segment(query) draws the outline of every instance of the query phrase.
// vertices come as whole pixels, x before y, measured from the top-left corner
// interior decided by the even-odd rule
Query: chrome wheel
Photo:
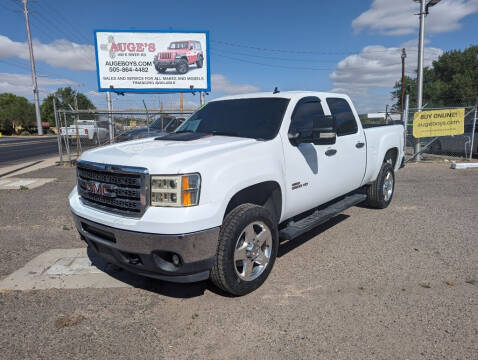
[[[388,171],[383,183],[383,189],[384,199],[387,203],[391,198],[393,193],[394,186],[394,182],[393,175],[391,171]]]
[[[237,240],[234,253],[234,268],[239,278],[245,281],[251,281],[257,278],[263,273],[269,262],[272,248],[272,233],[267,225],[260,221],[256,221],[246,226],[242,231]]]

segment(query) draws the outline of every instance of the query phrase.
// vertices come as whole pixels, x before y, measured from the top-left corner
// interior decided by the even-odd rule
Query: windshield
[[[174,42],[170,44],[169,49],[187,49],[188,47],[188,42]]]
[[[161,120],[161,119],[159,116],[150,126],[152,128],[159,129],[161,130],[163,124],[164,128],[166,128],[168,124],[173,118],[169,117],[166,117]]]
[[[280,127],[284,113],[290,100],[283,98],[249,98],[247,99],[240,99],[216,101],[209,103],[194,114],[183,125],[178,128],[177,132],[192,132],[242,137],[258,139],[269,140],[275,137]]]

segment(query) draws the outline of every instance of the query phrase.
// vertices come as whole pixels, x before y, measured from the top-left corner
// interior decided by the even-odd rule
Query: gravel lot
[[[409,164],[398,173],[396,194],[389,209],[381,210],[354,207],[310,233],[280,247],[280,256],[268,280],[258,291],[241,298],[231,298],[220,292],[207,282],[185,285],[146,280],[142,288],[15,291],[0,292],[0,357],[9,359],[28,358],[62,359],[72,358],[215,359],[292,359],[478,359],[478,170],[450,170],[445,163]],[[56,167],[25,174],[24,177],[58,177],[57,181],[33,190],[0,191],[0,279],[4,277],[47,249],[84,247],[73,227],[67,204],[67,196],[74,183],[74,169]]]

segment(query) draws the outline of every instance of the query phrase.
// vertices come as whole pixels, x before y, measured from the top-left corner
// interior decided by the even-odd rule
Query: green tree
[[[35,124],[35,114],[34,105],[28,101],[25,97],[21,97],[10,93],[2,93],[0,96],[0,129],[6,133],[14,133],[16,125],[26,128]]]
[[[60,88],[54,93],[45,98],[41,106],[41,111],[42,121],[48,121],[51,126],[55,126],[55,121],[53,107],[53,99],[56,98],[56,103],[57,109],[71,110],[70,107],[75,108],[75,94],[77,94],[78,104],[78,108],[81,110],[92,109],[96,109],[96,108],[86,95],[79,92],[76,93],[70,86],[65,88]],[[94,119],[94,117],[86,115],[82,115],[82,119]]]
[[[427,107],[466,106],[473,105],[478,95],[478,46],[471,46],[464,50],[454,50],[446,52],[433,62],[431,67],[426,67],[424,71],[423,104],[427,104]],[[405,85],[406,93],[410,95],[410,107],[416,107],[416,91],[417,83],[416,78],[412,78],[407,76],[404,81]],[[392,92],[392,97],[395,101],[394,107],[398,109],[401,107],[401,81],[397,81]]]

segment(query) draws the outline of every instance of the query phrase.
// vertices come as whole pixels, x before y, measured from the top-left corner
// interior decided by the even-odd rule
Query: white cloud
[[[0,73],[0,93],[11,93],[29,98],[33,98],[33,90],[31,76],[23,74],[4,73]],[[52,86],[57,87],[61,85],[64,86],[78,86],[76,82],[67,79],[38,77],[38,84],[40,93],[40,97],[45,97],[46,95],[54,90],[48,88]]]
[[[94,47],[91,45],[81,45],[65,40],[56,40],[48,44],[42,43],[34,39],[33,44],[35,60],[39,61],[43,61],[52,66],[57,67],[64,67],[73,70],[93,71],[97,68],[95,66]],[[5,36],[0,35],[0,58],[6,58],[17,57],[28,60],[29,56],[28,47],[26,42],[16,42]]]
[[[236,94],[256,92],[260,89],[252,85],[246,84],[234,84],[225,76],[221,74],[213,74],[211,79],[212,83],[212,91],[216,92],[222,92],[229,95]]]
[[[396,81],[400,80],[401,74],[401,47],[395,47],[387,48],[383,46],[374,45],[376,46],[368,46],[362,49],[361,53],[348,56],[337,64],[336,68],[330,76],[334,87],[333,91],[346,93],[356,100],[361,105],[368,110],[383,110],[386,104],[390,102],[390,93]],[[416,49],[409,49],[407,56],[405,70],[408,76],[413,76],[417,66],[417,53]],[[430,66],[443,52],[440,48],[426,47],[424,55],[424,66]],[[379,95],[375,94],[378,90]]]
[[[401,35],[415,33],[418,27],[418,18],[415,14],[419,12],[419,4],[410,0],[374,0],[370,8],[352,21],[353,28],[357,31],[368,28],[370,30],[389,35]],[[460,27],[460,22],[464,17],[473,13],[478,12],[478,0],[443,0],[431,9],[426,21],[426,31],[429,33],[436,33],[452,31]]]

